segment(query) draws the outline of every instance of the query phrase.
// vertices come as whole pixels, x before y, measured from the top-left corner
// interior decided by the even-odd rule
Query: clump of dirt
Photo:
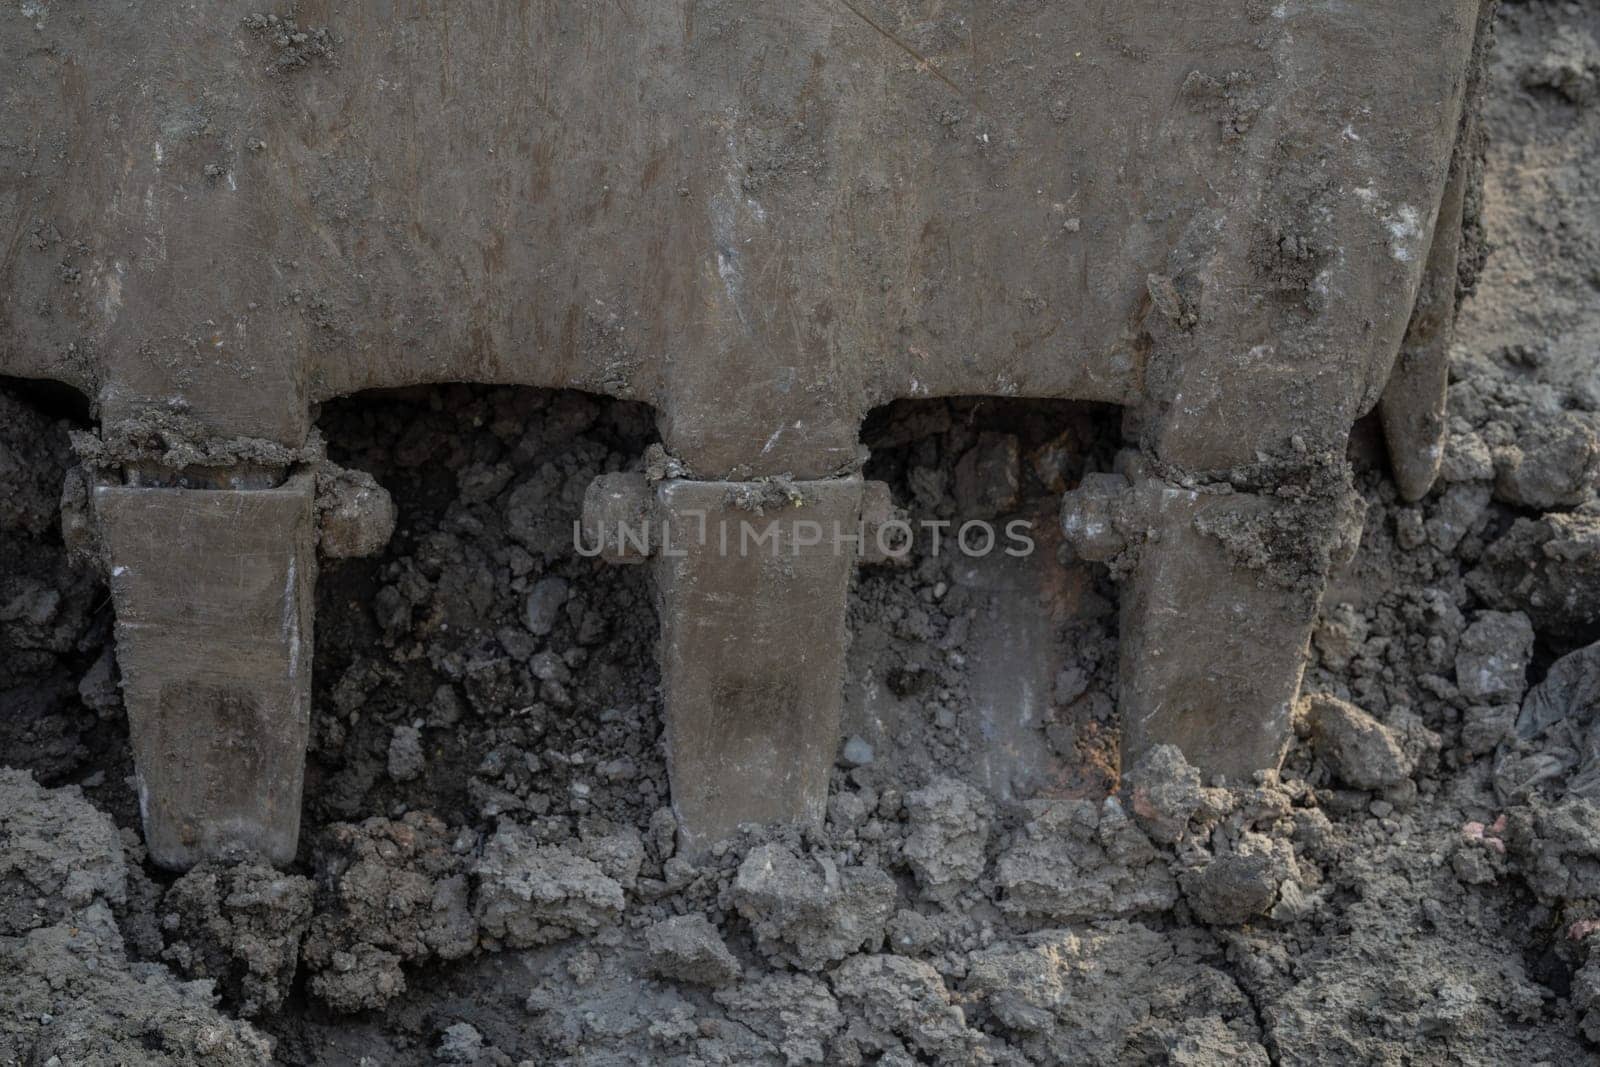
[[[312,886],[308,879],[279,872],[269,865],[246,862],[227,864],[207,862],[192,869],[177,880],[164,895],[161,924],[169,940],[162,956],[180,973],[193,978],[213,978],[241,1016],[252,1017],[280,1010],[297,968],[300,944],[312,916]]]
[[[325,564],[318,585],[316,672],[317,706],[306,792],[309,825],[424,809],[453,825],[511,816],[532,821],[597,816],[641,824],[667,802],[654,657],[656,622],[647,574],[581,558],[573,550],[573,526],[592,478],[636,463],[655,435],[647,409],[570,393],[462,388],[397,392],[330,404],[320,420],[334,460],[373,476],[400,504],[397,527],[383,556]]]
[[[252,34],[269,45],[272,50],[274,69],[280,72],[292,71],[305,67],[315,61],[330,61],[335,55],[335,39],[326,27],[301,25],[298,20],[298,5],[291,5],[288,12],[281,16],[275,13],[253,13],[244,17],[243,24]]]
[[[412,811],[399,820],[374,818],[357,825],[337,824],[327,829],[319,842],[315,867],[319,884],[314,917],[298,933],[308,935],[302,953],[312,995],[337,1011],[351,1011],[382,1006],[407,988],[402,964],[459,958],[476,948],[476,928],[470,910],[464,860],[439,819]]]
[[[273,1043],[253,1028],[222,1013],[209,982],[180,982],[165,967],[131,961],[114,912],[130,901],[128,866],[139,862],[139,854],[128,857],[112,819],[89,804],[76,787],[43,788],[26,772],[0,769],[0,1005],[0,1060],[19,1063],[250,1064],[266,1062]]]

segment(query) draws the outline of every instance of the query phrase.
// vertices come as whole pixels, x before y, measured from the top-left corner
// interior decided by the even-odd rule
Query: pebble
[[[875,755],[873,746],[858,736],[853,736],[847,740],[843,748],[841,756],[841,762],[843,766],[852,768],[867,766],[873,762]]]
[[[547,576],[534,583],[524,602],[522,620],[525,627],[536,636],[547,636],[553,629],[559,617],[558,613],[567,600],[569,589],[568,581],[559,577]]]

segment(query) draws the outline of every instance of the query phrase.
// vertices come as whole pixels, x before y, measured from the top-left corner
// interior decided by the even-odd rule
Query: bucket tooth
[[[1122,723],[1124,767],[1156,744],[1175,744],[1204,773],[1248,782],[1254,772],[1279,767],[1290,739],[1292,707],[1299,691],[1310,634],[1327,571],[1351,536],[1350,511],[1341,500],[1313,507],[1263,494],[1187,488],[1134,470],[1131,481],[1116,475],[1095,475],[1063,499],[1063,531],[1082,557],[1093,560],[1116,559],[1124,583],[1120,599],[1119,705]],[[1321,522],[1325,533],[1290,551],[1276,543],[1282,530]]]
[[[1451,344],[1457,310],[1458,269],[1466,193],[1470,182],[1471,154],[1477,142],[1474,122],[1469,122],[1456,152],[1433,233],[1429,255],[1407,333],[1382,396],[1379,411],[1395,480],[1404,501],[1420,500],[1433,487],[1442,464],[1447,434],[1446,410]]]
[[[617,563],[639,556],[638,540],[617,536],[617,517],[647,517],[661,631],[660,655],[672,796],[684,848],[702,850],[746,823],[819,825],[824,814],[829,773],[839,738],[845,648],[847,593],[856,560],[866,482],[853,477],[788,483],[774,500],[772,483],[668,480],[651,487],[629,475],[613,475],[598,481],[586,500],[585,533]]]
[[[144,833],[152,858],[163,867],[182,870],[205,858],[248,850],[278,864],[292,861],[296,850],[309,715],[315,571],[314,476],[301,472],[274,489],[216,490],[100,485],[92,491],[95,515],[109,566],[116,617],[116,643],[130,725]]]

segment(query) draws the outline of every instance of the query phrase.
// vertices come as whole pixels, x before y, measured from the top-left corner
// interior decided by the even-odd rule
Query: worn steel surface
[[[228,849],[248,850],[280,863],[294,859],[309,716],[314,586],[316,566],[312,477],[303,474],[274,489],[205,491],[101,486],[94,491],[96,514],[112,565],[110,584],[116,611],[116,641],[136,765],[141,813],[152,858],[179,869]]]
[[[461,380],[573,386],[649,400],[661,409],[668,447],[702,477],[785,472],[815,478],[853,461],[859,417],[892,397],[988,393],[1154,403],[1166,413],[1155,440],[1175,463],[1218,467],[1283,447],[1292,429],[1328,444],[1377,400],[1407,324],[1457,134],[1478,0],[1356,4],[1134,0],[1071,4],[670,3],[536,4],[500,0],[467,5],[305,2],[298,27],[331,35],[278,46],[274,27],[252,28],[253,3],[7,10],[0,48],[8,79],[0,136],[0,233],[8,233],[0,330],[7,373],[64,378],[98,398],[108,419],[180,397],[217,431],[299,443],[312,400],[375,386]],[[1155,307],[1146,279],[1170,277],[1183,308]]]

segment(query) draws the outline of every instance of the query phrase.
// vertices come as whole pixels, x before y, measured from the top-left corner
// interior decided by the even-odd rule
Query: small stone
[[[741,968],[714,925],[702,915],[690,914],[667,919],[648,928],[645,932],[645,943],[651,972],[661,977],[714,987],[726,985],[738,978]]]
[[[1534,630],[1527,616],[1520,612],[1481,611],[1462,635],[1455,661],[1457,687],[1465,697],[1477,704],[1519,703],[1526,689],[1526,670],[1532,658],[1534,645]]]
[[[398,783],[413,780],[421,775],[425,767],[425,757],[422,746],[420,730],[410,726],[398,726],[393,732],[388,751],[388,771],[390,778]]]
[[[536,636],[547,636],[554,628],[559,618],[559,613],[568,598],[569,584],[565,579],[554,576],[547,576],[536,581],[524,601],[522,619],[525,627]]]
[[[1357,789],[1374,790],[1394,785],[1410,777],[1413,767],[1395,733],[1362,710],[1344,701],[1328,695],[1314,694],[1307,698],[1307,720],[1311,729],[1314,749],[1337,779]]]
[[[873,746],[858,736],[852,736],[845,744],[842,751],[840,762],[842,766],[849,768],[857,768],[867,766],[873,762],[875,754]]]
[[[529,661],[530,674],[542,681],[552,681],[564,684],[571,680],[571,673],[559,656],[547,650],[533,655]]]
[[[1540,422],[1518,438],[1516,445],[1497,450],[1494,454],[1495,475],[1494,491],[1496,498],[1510,505],[1545,510],[1582,504],[1593,492],[1597,466],[1600,462],[1600,442],[1593,431],[1573,417],[1569,416],[1548,423]]]

